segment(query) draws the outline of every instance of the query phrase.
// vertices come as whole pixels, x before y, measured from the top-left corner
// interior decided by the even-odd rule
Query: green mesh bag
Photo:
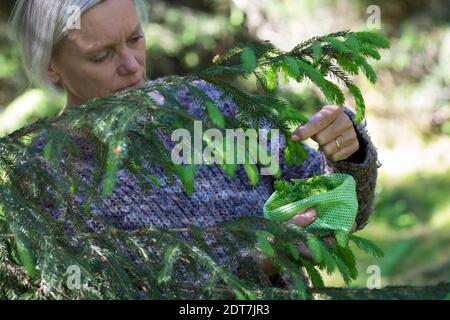
[[[287,221],[300,212],[312,207],[317,211],[317,218],[314,223],[305,228],[305,230],[314,232],[331,231],[341,230],[349,232],[355,220],[358,208],[358,204],[356,192],[356,183],[353,177],[350,175],[338,173],[327,174],[304,179],[292,179],[292,184],[282,182],[286,187],[285,191],[275,191],[266,202],[263,208],[264,213],[264,217],[278,222],[282,223]],[[298,193],[292,190],[307,190],[306,194],[312,194],[304,198],[297,198]],[[285,199],[292,199],[296,197],[294,201],[286,204],[282,204]],[[277,206],[276,203],[281,203],[281,206]]]

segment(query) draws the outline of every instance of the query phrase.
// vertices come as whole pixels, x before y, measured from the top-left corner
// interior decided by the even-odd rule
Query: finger
[[[292,135],[292,139],[295,141],[300,141],[305,140],[318,133],[324,129],[336,119],[339,115],[339,111],[340,107],[333,105],[323,107],[319,112],[318,112],[311,116],[310,121],[304,125],[297,128]]]
[[[277,267],[273,263],[270,259],[262,255],[256,255],[254,258],[254,259],[264,273],[269,276],[274,274],[278,272],[279,271]]]
[[[317,216],[316,212],[314,208],[310,208],[305,211],[296,215],[287,222],[291,223],[301,227],[306,227],[313,223]]]
[[[356,132],[352,129],[353,130],[348,130],[325,145],[321,145],[320,148],[326,155],[330,157],[344,148],[358,142]],[[338,151],[337,145],[335,140],[339,140],[338,141],[340,145],[340,149]]]
[[[339,151],[331,156],[331,159],[334,161],[339,161],[344,160],[348,158],[353,154],[359,150],[359,143],[357,139],[355,142],[350,145],[343,148]]]
[[[336,245],[337,242],[334,236],[327,236],[323,238],[323,241],[329,245],[332,246]]]
[[[298,249],[303,258],[305,258],[309,261],[313,263],[315,263],[314,262],[307,246],[304,242],[300,242],[298,245]]]
[[[312,136],[312,139],[317,142],[321,147],[329,143],[347,131],[355,130],[353,128],[353,124],[349,117],[343,112],[340,116],[327,127],[316,135]]]

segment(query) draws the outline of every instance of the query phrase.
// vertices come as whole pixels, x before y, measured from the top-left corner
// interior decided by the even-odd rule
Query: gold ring
[[[338,143],[338,139],[335,139],[335,142],[338,150],[340,150],[341,147],[339,141]]]

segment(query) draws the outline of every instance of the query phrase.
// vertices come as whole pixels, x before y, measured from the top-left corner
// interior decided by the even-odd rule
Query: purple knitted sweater
[[[157,226],[171,228],[182,228],[193,224],[203,227],[210,227],[219,222],[245,216],[262,216],[262,209],[265,202],[273,192],[273,177],[263,175],[256,187],[251,186],[244,169],[239,165],[234,178],[229,177],[216,165],[200,166],[196,177],[194,193],[190,196],[185,193],[180,180],[171,185],[159,167],[150,168],[162,185],[143,192],[135,177],[125,170],[119,171],[116,188],[110,196],[102,199],[102,206],[93,205],[92,209],[94,214],[104,217],[118,229],[131,230],[144,227]],[[379,166],[376,149],[372,143],[363,123],[355,127],[360,144],[360,150],[349,159],[336,162],[330,160],[321,152],[307,147],[308,157],[301,165],[288,168],[284,162],[282,149],[280,153],[280,161],[283,179],[308,177],[324,173],[338,172],[351,174],[357,182],[358,211],[356,220],[359,230],[365,226],[373,210],[377,170]],[[94,175],[93,147],[85,138],[77,137],[81,152],[77,164],[77,173],[88,183]],[[229,97],[223,101],[219,100],[220,92],[211,85],[201,80],[193,83],[208,94],[216,103],[224,114],[231,116],[236,114],[237,108]],[[205,111],[204,107],[196,102],[187,90],[181,90],[175,94],[178,100],[192,115],[201,116]],[[45,136],[35,140],[36,146],[40,149],[44,147],[46,142]],[[354,121],[354,113],[345,107],[345,113]],[[170,137],[164,137],[165,142],[170,145]],[[82,197],[77,200],[83,202]]]

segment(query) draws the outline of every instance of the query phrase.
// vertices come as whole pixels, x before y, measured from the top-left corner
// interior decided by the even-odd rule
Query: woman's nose
[[[135,73],[139,71],[140,67],[140,65],[135,54],[133,50],[126,48],[120,54],[120,64],[118,70],[120,75],[127,75],[131,73]]]

